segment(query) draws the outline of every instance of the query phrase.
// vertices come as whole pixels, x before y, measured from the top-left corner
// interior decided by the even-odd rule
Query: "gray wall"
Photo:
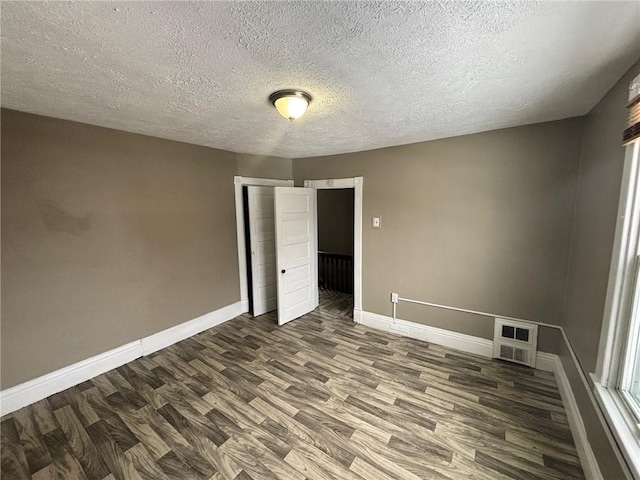
[[[595,372],[614,239],[625,149],[621,145],[622,133],[625,127],[626,115],[625,109],[630,81],[640,72],[640,61],[633,66],[586,117],[578,184],[578,191],[573,229],[573,237],[564,307],[564,328],[585,372]],[[582,415],[589,438],[605,478],[624,478],[586,390],[578,377],[578,372],[566,349],[561,352],[561,357]]]
[[[559,355],[576,400],[587,434],[590,444],[600,468],[604,480],[622,480],[626,478],[607,437],[603,426],[598,417],[594,406],[587,393],[580,378],[580,375],[575,363],[572,359],[564,341],[560,345]],[[593,348],[597,351],[597,343]]]
[[[2,385],[3,389],[189,320],[239,300],[233,180],[237,168],[235,154],[227,152],[2,109],[2,322],[1,349]]]
[[[319,189],[317,193],[318,241],[318,246],[319,250],[329,252],[349,255],[353,255],[354,229],[354,189]]]
[[[293,159],[294,178],[298,186],[305,179],[364,176],[363,289],[363,310],[385,315],[391,314],[390,292],[395,291],[406,297],[545,322],[560,323],[579,161],[582,119],[569,120],[533,125],[416,144],[327,157]],[[493,322],[486,318],[405,305],[399,307],[400,318],[486,338],[493,338]],[[542,333],[541,348],[556,352],[556,337]],[[382,230],[370,229],[372,215],[383,216]]]
[[[564,326],[585,370],[592,373],[595,368],[614,239],[625,150],[621,145],[622,133],[625,127],[628,90],[630,82],[640,71],[640,63],[638,61],[586,117],[578,184],[578,192],[572,237],[573,237],[564,310]]]
[[[236,154],[237,164],[237,175],[249,177],[277,179],[284,179],[286,180],[293,179],[292,166],[292,160],[288,158],[277,157],[246,154]]]

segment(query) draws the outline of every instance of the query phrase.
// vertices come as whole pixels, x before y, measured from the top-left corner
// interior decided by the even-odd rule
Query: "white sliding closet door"
[[[257,316],[277,309],[277,286],[276,263],[274,204],[274,187],[266,186],[248,186],[248,202],[251,256],[252,291],[253,315]]]

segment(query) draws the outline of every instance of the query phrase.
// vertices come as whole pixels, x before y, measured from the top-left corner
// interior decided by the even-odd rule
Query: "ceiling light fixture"
[[[301,117],[305,112],[312,99],[311,95],[303,91],[297,90],[281,90],[275,92],[270,95],[269,99],[280,115],[292,121]]]

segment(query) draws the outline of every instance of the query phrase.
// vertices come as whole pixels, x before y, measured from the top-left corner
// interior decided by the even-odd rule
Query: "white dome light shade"
[[[283,90],[275,92],[270,96],[270,100],[280,115],[292,121],[301,117],[305,112],[312,98],[308,93],[300,91],[290,90]]]
[[[307,108],[308,104],[306,100],[300,97],[281,97],[274,102],[274,105],[278,112],[285,118],[292,120],[299,118],[304,114]]]

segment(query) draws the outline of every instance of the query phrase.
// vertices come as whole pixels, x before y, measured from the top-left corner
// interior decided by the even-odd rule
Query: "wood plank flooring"
[[[255,319],[245,315],[1,418],[1,479],[240,479],[342,479],[365,480],[400,479],[525,479],[579,479],[583,476],[560,397],[552,374],[491,360],[363,327],[326,311],[318,311],[278,328],[271,313]]]
[[[353,318],[353,310],[354,306],[353,295],[333,290],[320,287],[319,290],[319,305],[318,310],[329,313],[336,316],[340,316],[346,318]]]

